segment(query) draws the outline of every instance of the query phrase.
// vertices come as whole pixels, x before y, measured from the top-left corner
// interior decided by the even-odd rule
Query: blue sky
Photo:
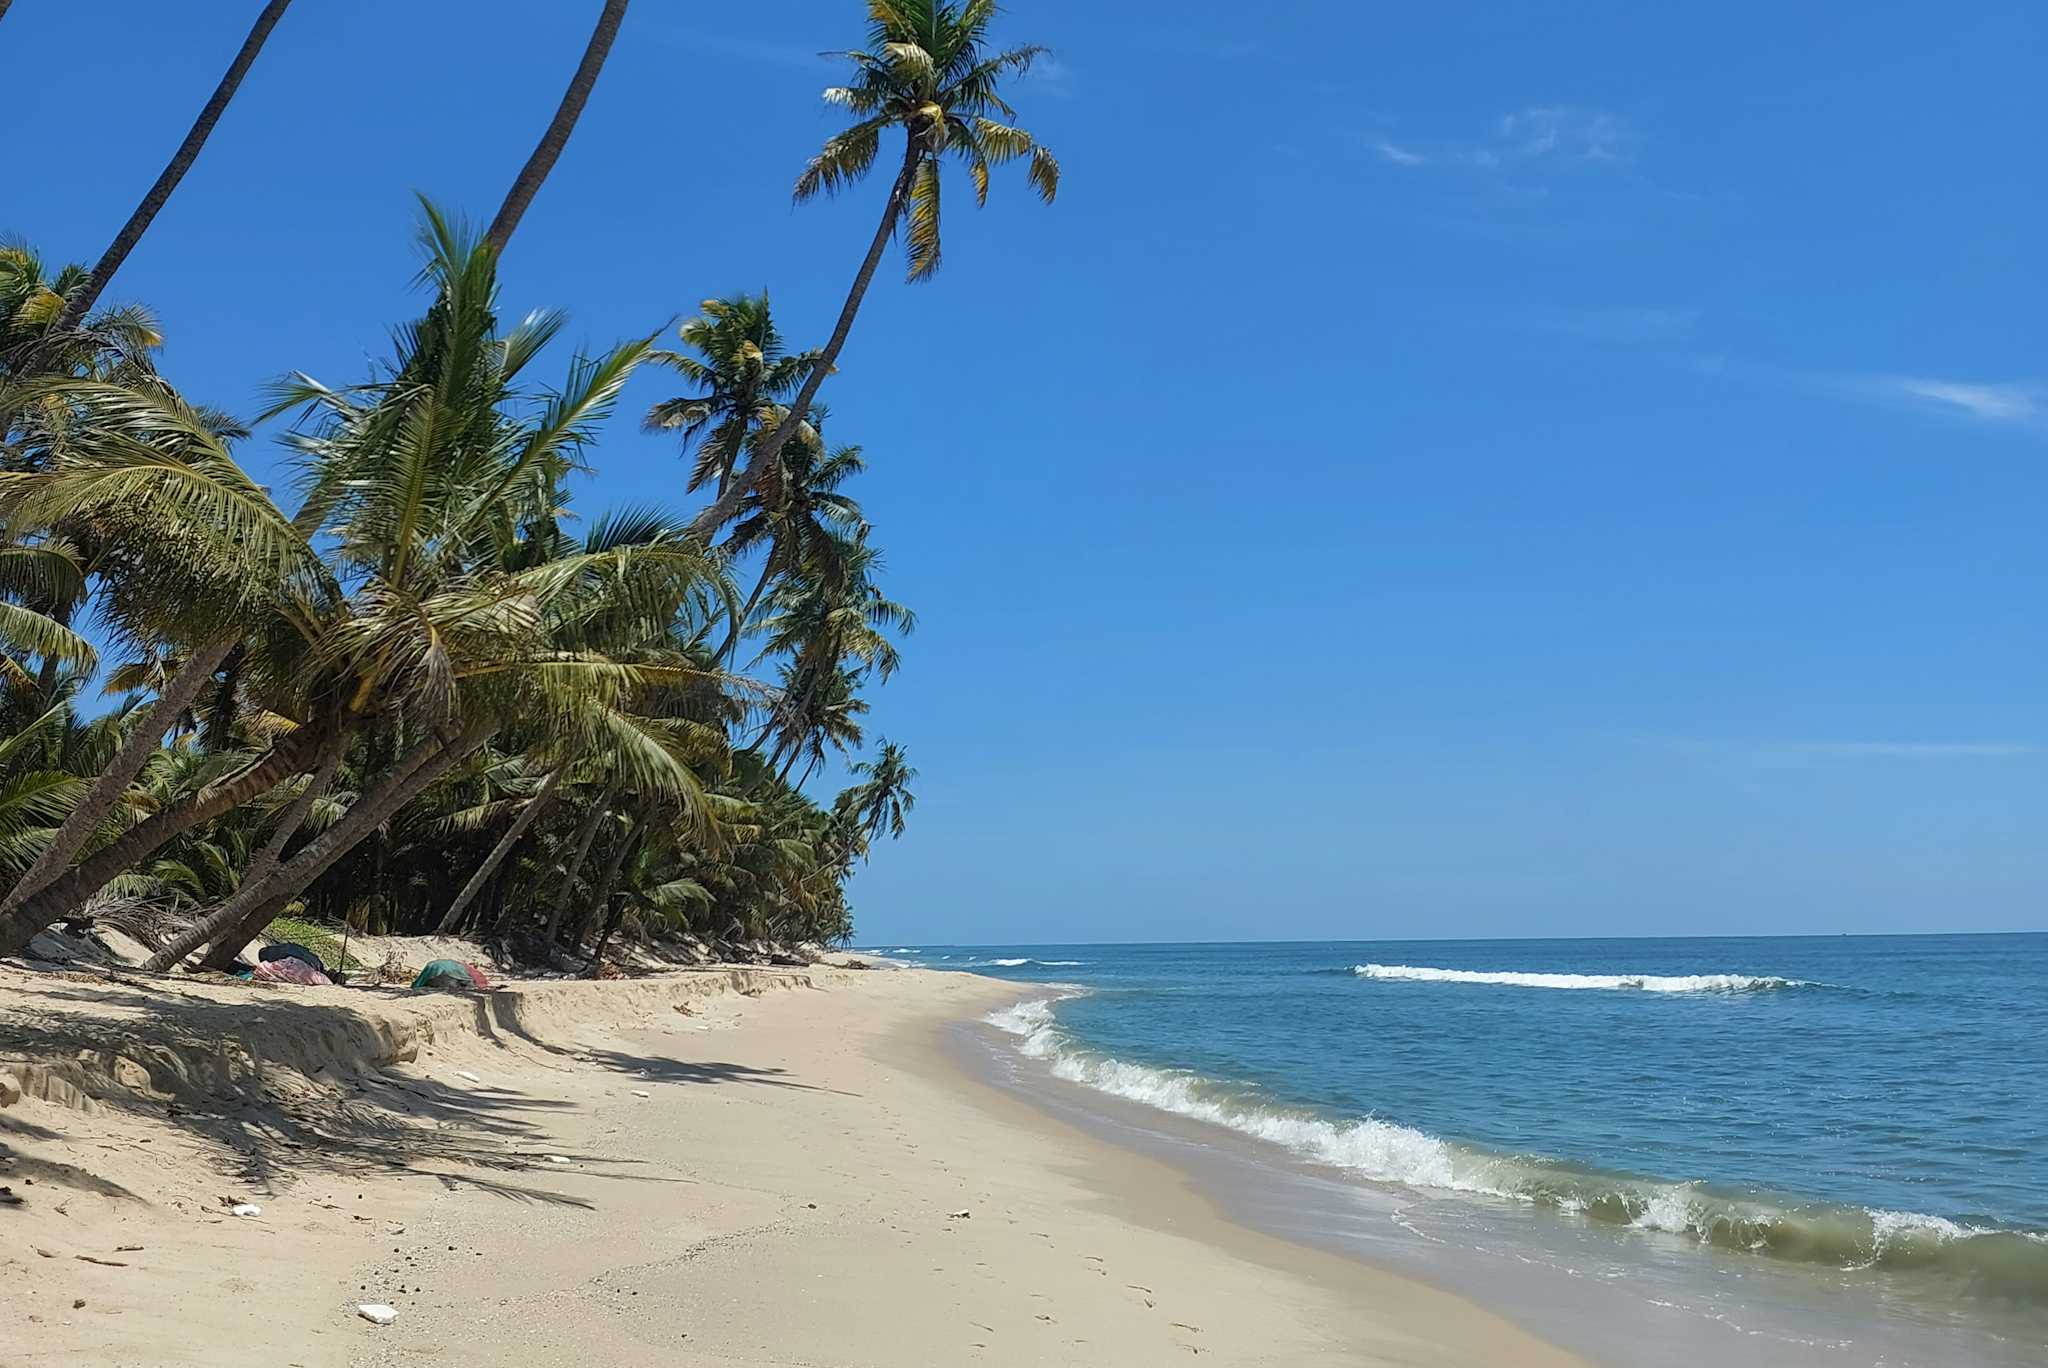
[[[2038,929],[2048,888],[2047,354],[2040,6],[1275,5],[1015,3],[1000,31],[1058,51],[1015,97],[1067,174],[1050,210],[1007,176],[980,213],[956,184],[935,282],[880,281],[828,391],[834,439],[863,443],[873,468],[858,490],[889,556],[889,584],[923,619],[872,718],[923,770],[914,830],[856,883],[864,942]],[[370,1],[293,7],[203,158],[115,285],[166,320],[168,372],[193,396],[248,412],[261,382],[291,367],[345,381],[410,311],[412,190],[486,219],[561,91],[594,4]],[[712,295],[767,286],[792,337],[822,337],[873,224],[883,187],[793,210],[787,186],[833,122],[816,97],[834,70],[813,54],[861,38],[852,0],[731,9],[639,0],[576,138],[507,256],[508,306],[564,305],[591,346],[650,330]],[[74,73],[102,98],[17,102],[9,135],[34,172],[13,174],[0,224],[56,257],[94,258],[216,80],[256,6],[18,1],[0,29],[9,65]],[[606,437],[589,503],[682,499],[673,445],[637,432],[637,412],[675,387],[646,375]]]

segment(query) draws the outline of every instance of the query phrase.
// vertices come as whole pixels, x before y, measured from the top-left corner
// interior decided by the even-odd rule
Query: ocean
[[[1219,1203],[1246,1222],[1396,1265],[1469,1293],[1607,1364],[1893,1365],[1897,1368],[2000,1368],[2048,1364],[2048,935],[883,948],[898,960],[1018,980],[1020,997],[979,1031],[1001,1078],[1205,1171]]]

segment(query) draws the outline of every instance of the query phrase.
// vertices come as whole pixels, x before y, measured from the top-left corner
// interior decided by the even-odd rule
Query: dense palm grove
[[[274,380],[263,412],[238,418],[204,405],[159,371],[160,325],[142,308],[100,306],[101,292],[199,151],[289,0],[271,0],[185,144],[95,268],[53,267],[24,243],[0,247],[0,715],[0,954],[21,952],[42,929],[90,918],[128,927],[156,949],[150,967],[223,966],[280,915],[374,931],[478,933],[521,947],[533,958],[599,966],[620,936],[687,931],[712,942],[833,941],[851,933],[844,883],[877,842],[903,833],[915,776],[899,746],[865,735],[866,696],[894,673],[914,616],[882,587],[883,558],[852,490],[865,458],[833,430],[818,398],[889,243],[902,239],[916,280],[938,265],[941,161],[960,164],[981,200],[993,165],[1021,158],[1045,200],[1057,191],[1058,165],[1012,119],[999,87],[1037,54],[986,47],[992,3],[872,0],[866,49],[845,54],[854,78],[825,96],[855,118],[802,171],[796,198],[849,189],[880,159],[885,134],[902,140],[882,216],[831,336],[815,351],[787,345],[763,295],[709,300],[668,348],[649,335],[600,354],[553,360],[562,314],[499,315],[498,257],[563,149],[625,18],[626,0],[607,0],[559,110],[485,234],[421,203],[422,306],[369,375]],[[602,469],[599,433],[639,371],[668,373],[679,392],[644,415],[678,442],[677,497],[700,507],[570,508],[571,477]],[[288,477],[261,484],[243,464],[255,441],[277,441]],[[836,767],[848,777],[836,796],[807,791]]]

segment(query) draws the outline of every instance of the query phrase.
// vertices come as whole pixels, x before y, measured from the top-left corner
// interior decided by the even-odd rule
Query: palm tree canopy
[[[892,839],[901,837],[906,829],[906,818],[915,806],[915,797],[908,787],[918,778],[918,770],[909,766],[903,747],[882,739],[875,760],[856,762],[849,770],[860,782],[841,793],[835,805],[836,811],[853,821],[867,843],[886,830]]]
[[[688,352],[655,351],[648,361],[674,369],[701,392],[655,403],[645,419],[648,429],[678,431],[687,447],[701,438],[687,487],[692,492],[714,480],[722,492],[751,434],[772,414],[775,403],[792,395],[816,361],[816,352],[789,354],[771,315],[767,293],[704,301],[701,313],[680,325],[679,338]]]
[[[1024,75],[1047,51],[1035,45],[990,52],[986,32],[998,8],[993,0],[871,0],[868,47],[839,54],[855,67],[850,83],[825,90],[824,99],[854,115],[857,121],[830,137],[797,180],[794,195],[799,202],[836,193],[862,179],[877,161],[883,131],[900,126],[907,136],[906,162],[911,168],[907,241],[910,280],[924,279],[938,267],[941,255],[939,158],[947,156],[967,169],[978,204],[986,202],[991,167],[1020,159],[1028,161],[1028,181],[1047,204],[1056,198],[1060,174],[1059,162],[1028,131],[1016,125],[1016,111],[1000,93],[1003,79]]]
[[[761,589],[772,579],[803,577],[834,584],[845,577],[840,548],[863,541],[869,529],[858,502],[839,488],[866,468],[861,446],[842,445],[827,451],[815,426],[806,423],[805,431],[785,444],[777,458],[745,496],[722,550],[733,560],[765,547]],[[814,409],[814,419],[821,425],[825,414]]]

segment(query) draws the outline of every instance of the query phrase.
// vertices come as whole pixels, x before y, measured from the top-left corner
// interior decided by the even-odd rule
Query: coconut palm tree
[[[851,766],[851,772],[859,782],[842,792],[835,804],[835,811],[850,820],[859,835],[859,852],[865,854],[875,839],[886,830],[891,839],[900,839],[906,828],[906,817],[915,806],[915,797],[908,786],[918,778],[917,770],[909,766],[903,748],[883,738],[874,761],[860,761]]]
[[[352,815],[203,920],[212,935],[226,934],[296,895],[381,822],[513,720],[528,731],[556,777],[569,754],[601,749],[639,767],[643,782],[688,790],[693,781],[679,752],[689,741],[621,706],[634,688],[695,674],[686,664],[607,657],[594,643],[664,642],[680,604],[707,582],[731,597],[719,568],[656,520],[606,520],[583,545],[566,544],[555,525],[563,480],[652,341],[646,338],[573,365],[569,382],[535,411],[514,388],[517,376],[561,326],[559,315],[534,315],[501,336],[495,329],[495,252],[428,208],[424,236],[436,302],[380,379],[341,391],[300,376],[281,390],[280,405],[309,407],[314,423],[293,439],[307,473],[308,505],[333,532],[339,573],[355,587],[349,615],[322,633],[314,657],[323,669],[352,680],[356,700],[387,696],[436,731],[389,774],[360,822]],[[499,844],[450,911],[458,917],[518,839],[523,827]]]
[[[437,297],[425,320],[401,334],[401,353],[385,375],[353,390],[334,390],[301,377],[284,387],[280,402],[312,407],[316,424],[293,435],[309,494],[296,520],[268,506],[245,515],[263,531],[281,522],[301,552],[320,533],[335,567],[274,577],[269,587],[316,580],[327,596],[267,605],[284,626],[250,638],[254,658],[280,690],[290,678],[308,709],[291,753],[282,740],[236,784],[204,800],[231,808],[248,799],[258,778],[272,784],[315,765],[323,739],[401,721],[410,759],[366,788],[350,815],[264,879],[237,891],[236,918],[291,894],[341,856],[373,823],[432,783],[498,728],[494,716],[545,720],[571,742],[622,747],[656,772],[682,766],[662,750],[672,739],[621,720],[617,702],[648,679],[686,676],[685,668],[614,660],[583,644],[594,622],[665,642],[678,602],[708,583],[731,595],[716,566],[673,534],[566,554],[531,554],[537,538],[546,541],[562,497],[560,485],[652,340],[644,339],[572,365],[569,381],[543,403],[529,403],[512,385],[561,321],[541,314],[499,336],[494,326],[494,252],[428,209],[424,236]],[[175,553],[204,548],[151,544],[145,535],[169,519],[233,527],[237,506],[220,494],[207,504],[172,484],[137,501],[148,516],[108,506],[124,461],[142,460],[128,445],[98,440],[82,444],[76,465],[50,474],[0,477],[0,496],[34,517],[91,518],[143,573],[179,579]],[[19,902],[4,937],[28,935],[110,874],[96,854],[50,893]],[[224,489],[232,464],[216,444],[188,441],[173,475],[202,459]],[[178,637],[141,611],[156,602],[135,588],[137,639]],[[104,406],[131,420],[134,406],[95,391]],[[170,815],[161,812],[131,834],[159,835]]]
[[[787,656],[780,694],[770,706],[768,720],[753,746],[775,739],[769,753],[786,774],[800,752],[822,760],[821,744],[858,741],[857,714],[865,710],[852,692],[858,681],[871,677],[885,682],[901,659],[889,633],[907,634],[915,627],[915,614],[884,595],[873,579],[880,565],[879,551],[865,541],[839,540],[832,554],[837,573],[828,577],[801,575],[781,582],[769,597],[768,614],[761,624],[764,645],[759,658]]]
[[[85,576],[77,549],[60,537],[45,537],[16,542],[7,541],[0,529],[0,675],[13,687],[32,690],[45,705],[53,701],[58,672],[67,667],[90,674],[98,662],[92,645],[67,627],[84,594]],[[41,661],[41,669],[32,675],[26,666],[30,660]]]
[[[625,16],[628,0],[604,0],[598,19],[582,57],[550,123],[509,190],[485,237],[494,251],[501,254],[530,203],[565,148],[607,58]]]
[[[449,904],[437,928],[437,934],[452,934],[471,904],[536,819],[546,812],[570,766],[566,760],[555,764],[545,770],[531,794],[519,806],[517,815]]]
[[[156,322],[145,310],[131,306],[102,311],[60,330],[56,327],[68,303],[84,286],[90,273],[81,265],[68,265],[50,276],[42,259],[29,245],[18,240],[0,240],[0,435],[14,424],[9,392],[22,381],[39,376],[135,378],[152,373],[150,356],[163,340]],[[20,465],[25,457],[9,452],[8,466]]]
[[[583,817],[578,823],[557,895],[550,906],[541,934],[544,943],[551,946],[556,941],[564,918],[574,899],[578,878],[595,842],[601,825],[609,816],[618,797],[618,782],[611,778],[586,806]]]
[[[860,446],[842,445],[827,455],[815,429],[786,443],[776,466],[747,494],[722,549],[734,561],[766,548],[759,575],[718,654],[719,661],[728,658],[770,583],[802,574],[831,583],[845,574],[839,553],[840,546],[864,539],[868,531],[859,504],[838,488],[866,468]],[[814,415],[820,424],[824,416],[822,408]]]
[[[584,915],[585,924],[595,921],[600,927],[588,965],[588,972],[594,976],[601,969],[605,949],[623,914],[623,909],[614,898],[619,878],[629,859],[646,834],[646,822],[628,804],[617,814],[616,829],[611,833],[610,849],[601,873],[593,889],[591,901]]]
[[[829,757],[828,750],[845,754],[860,747],[864,736],[859,721],[870,708],[857,692],[860,680],[853,672],[835,664],[815,669],[792,662],[784,668],[784,698],[791,701],[779,713],[777,739],[769,758],[782,760],[777,782],[788,783],[799,758],[807,763],[794,785],[798,790]]]
[[[815,361],[815,353],[788,354],[770,313],[767,293],[704,301],[701,314],[680,325],[679,338],[695,355],[659,350],[648,360],[674,370],[703,392],[660,401],[647,412],[647,429],[679,432],[686,451],[693,440],[698,442],[696,456],[686,488],[693,492],[710,482],[722,496],[748,441],[772,416],[774,404],[792,394]]]
[[[202,151],[213,130],[291,0],[267,0],[237,54],[172,157],[85,280],[69,293],[55,328],[66,332],[84,318]]]
[[[233,460],[210,420],[159,383],[140,387],[99,380],[50,379],[27,382],[31,404],[64,409],[66,434],[53,459],[26,470],[0,471],[0,514],[12,527],[75,535],[96,544],[101,613],[129,640],[178,644],[185,658],[43,853],[0,902],[0,947],[17,948],[63,909],[26,905],[51,885],[116,808],[164,734],[186,712],[255,625],[316,614],[339,592],[304,534]]]
[[[630,914],[637,919],[643,932],[687,931],[716,909],[716,896],[695,874],[718,857],[706,854],[701,845],[673,827],[657,822],[648,822],[640,839],[634,843],[618,884],[619,895],[592,955],[592,967],[600,966],[612,933]]]
[[[830,336],[790,405],[789,420],[755,450],[744,474],[699,515],[690,530],[707,542],[732,518],[741,494],[768,472],[809,411],[826,376],[833,370],[885,250],[907,212],[908,277],[912,282],[930,277],[941,261],[939,160],[950,157],[967,169],[978,203],[985,203],[991,166],[1026,159],[1030,184],[1048,204],[1056,197],[1060,173],[1056,159],[1015,122],[1016,113],[1001,93],[1004,78],[1023,76],[1046,51],[1034,45],[990,52],[986,32],[998,8],[994,0],[869,0],[869,47],[841,54],[854,66],[850,84],[826,90],[824,99],[853,115],[856,121],[829,138],[795,183],[796,202],[838,193],[863,179],[878,160],[884,132],[901,130],[904,147],[878,225]]]
[[[85,783],[54,760],[51,752],[61,744],[60,735],[72,724],[68,702],[62,700],[0,739],[0,870],[16,872],[29,868],[85,788]]]

